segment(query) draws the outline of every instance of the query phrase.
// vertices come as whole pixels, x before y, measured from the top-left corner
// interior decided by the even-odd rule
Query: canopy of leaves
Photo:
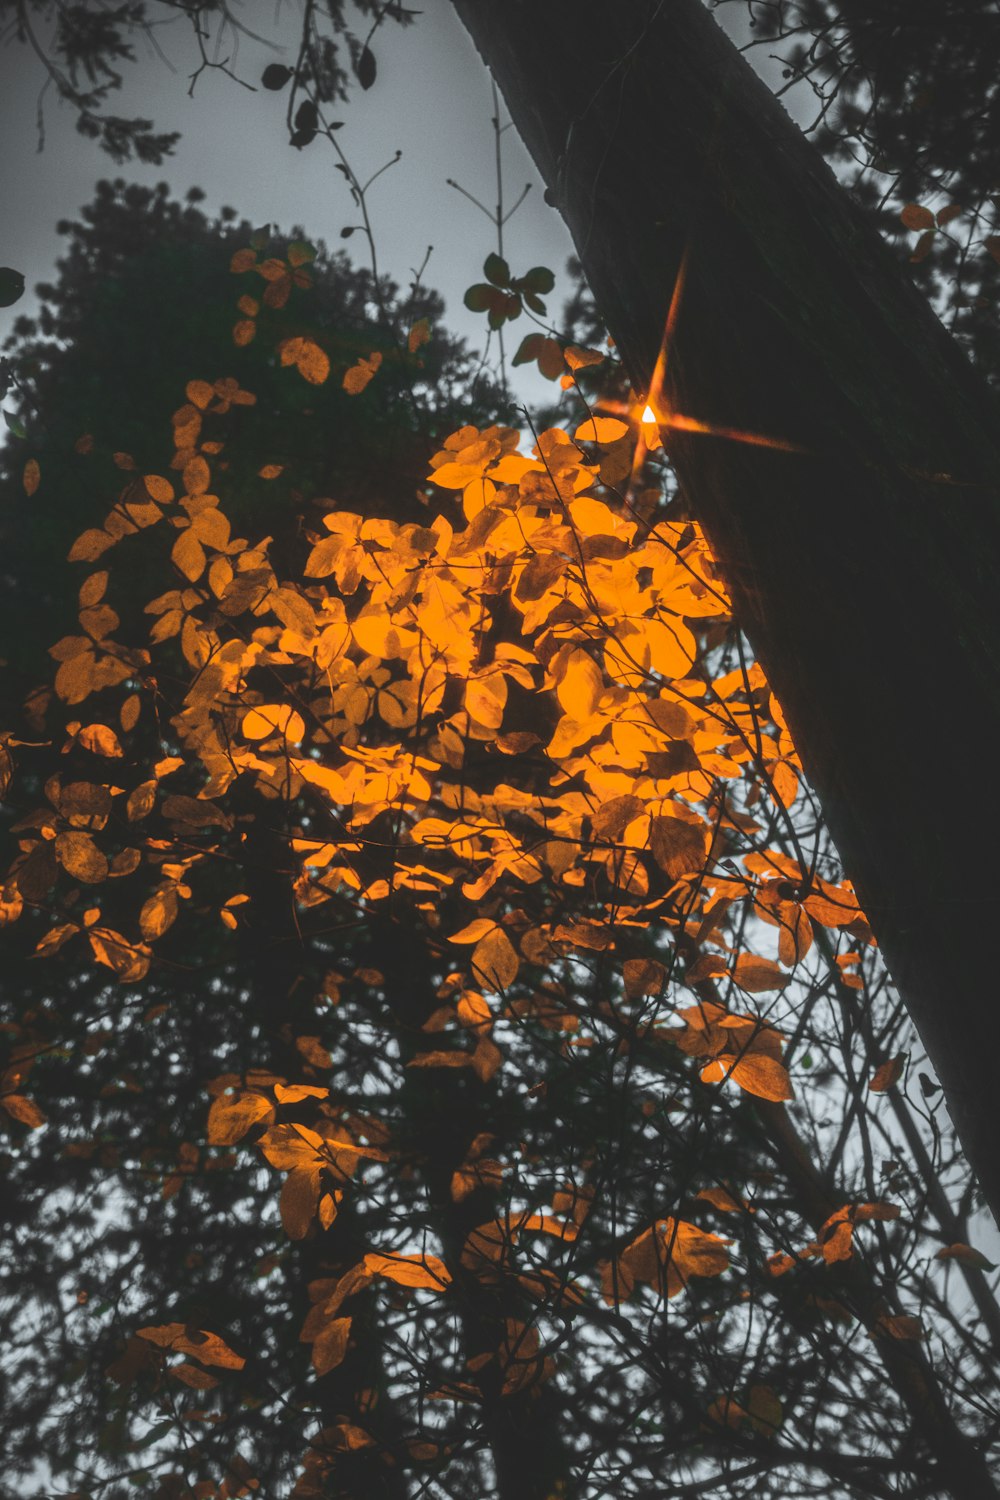
[[[221,412],[234,402],[209,383],[223,377],[255,395],[251,406],[234,397],[240,440],[226,461],[236,521],[266,526],[279,541],[294,528],[303,505],[332,491],[361,507],[386,492],[409,495],[439,432],[468,416],[473,367],[456,342],[440,332],[441,300],[423,288],[403,297],[388,282],[380,290],[384,312],[379,320],[371,276],[294,233],[287,242],[262,235],[259,252],[244,247],[248,268],[237,283],[230,268],[234,252],[247,245],[252,229],[228,209],[213,223],[199,210],[197,190],[178,203],[164,184],[152,190],[117,181],[101,183],[78,221],[60,225],[68,243],[57,283],[40,288],[43,304],[37,319],[19,318],[6,348],[25,440],[9,441],[0,454],[0,480],[10,497],[0,517],[0,621],[7,659],[22,672],[38,673],[54,617],[71,622],[72,577],[62,562],[76,534],[103,516],[103,496],[151,461],[150,439],[195,381],[197,402]],[[339,374],[372,351],[386,360],[381,379],[360,411],[336,378],[315,389],[274,359],[274,345],[252,338],[260,310],[288,346],[307,324]],[[423,319],[434,332],[414,356],[396,347],[395,321],[408,328]],[[22,472],[28,458],[39,463],[41,486],[23,507]],[[480,381],[480,399],[488,399],[489,383]]]
[[[261,295],[252,340],[227,344],[222,365],[185,378],[71,548],[78,617],[51,645],[52,679],[2,746],[14,821],[1,911],[7,920],[3,1105],[9,1136],[6,1406],[12,1473],[50,1472],[76,1494],[356,1496],[634,1494],[704,1482],[732,1493],[876,1495],[981,1465],[997,1428],[994,1354],[964,1323],[958,1276],[989,1307],[984,1273],[946,1196],[953,1150],[941,1133],[933,1167],[897,1076],[876,1071],[899,1048],[899,1019],[854,895],[833,861],[768,682],[743,650],[704,535],[660,494],[644,422],[595,412],[533,438],[481,419],[442,433],[409,485],[324,498],[313,479],[322,395],[389,414],[394,352],[365,337],[345,354],[336,322],[292,325]],[[294,276],[299,252],[255,243],[228,254],[229,304]],[[298,510],[286,532],[248,497],[278,463]],[[294,394],[269,426],[244,420],[282,380]],[[257,391],[231,374],[233,355],[258,348]]]

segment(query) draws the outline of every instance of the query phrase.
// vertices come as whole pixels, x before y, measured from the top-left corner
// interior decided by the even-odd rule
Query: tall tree
[[[697,0],[619,6],[454,0],[574,236],[585,273],[637,387],[648,393],[693,512],[704,522],[734,596],[736,612],[778,693],[837,842],[942,1083],[973,1169],[999,1222],[1000,1180],[991,1050],[969,1047],[969,1037],[989,1034],[993,960],[990,933],[1000,906],[1000,879],[981,855],[1000,834],[990,797],[974,819],[932,788],[955,785],[973,747],[993,744],[1000,729],[1000,640],[995,623],[1000,557],[1000,425],[994,401],[833,175]],[[976,913],[957,941],[955,924],[962,910]],[[927,711],[941,694],[957,713]],[[893,642],[886,664],[875,669],[875,651]]]
[[[140,431],[142,467],[123,471],[117,498],[74,545],[79,625],[55,644],[54,692],[31,700],[32,732],[15,734],[17,822],[1,914],[8,920],[3,1108],[11,1135],[10,1270],[1,1299],[13,1350],[5,1407],[13,1461],[29,1474],[41,1455],[76,1493],[117,1495],[127,1481],[164,1499],[238,1495],[252,1483],[303,1497],[487,1492],[507,1500],[691,1485],[880,1497],[891,1485],[991,1498],[996,1322],[982,1261],[946,1201],[955,1169],[946,1131],[933,1161],[903,1091],[900,1022],[851,889],[840,881],[762,673],[742,652],[703,535],[645,480],[636,424],[598,416],[541,434],[529,458],[511,428],[462,426],[413,483],[381,511],[308,506],[302,533],[261,536],[245,506],[262,454],[233,382],[200,373],[173,414],[172,444]],[[328,384],[338,332],[260,308],[258,340],[278,344],[260,369],[308,393]],[[361,355],[338,382],[362,415],[393,368]],[[269,286],[292,262],[257,245],[231,255],[233,300],[259,266]],[[288,396],[289,483],[311,471],[310,415]],[[956,1271],[979,1300],[980,1328],[965,1328]],[[598,369],[602,351],[569,346],[565,368]]]
[[[986,933],[1000,890],[978,856],[993,831],[986,798],[985,825],[927,808],[925,766],[932,764],[954,780],[966,766],[968,745],[993,744],[1000,723],[993,602],[996,587],[998,442],[995,405],[859,213],[697,0],[637,0],[614,11],[557,0],[496,8],[481,0],[455,0],[577,241],[585,271],[638,388],[653,393],[686,494],[711,534],[747,633],[782,698],[833,830],[942,1080],[971,1162],[995,1217],[1000,1217],[1000,1171],[994,1151],[988,1053],[963,1041],[988,1021],[973,1006],[956,1027],[945,997],[989,994],[990,944],[952,937],[955,914],[971,905]],[[990,100],[997,29],[986,0],[950,0],[946,8],[841,7],[778,1],[761,7],[765,31],[806,35],[789,68],[820,88],[827,148],[843,157],[845,136],[872,150],[868,164],[931,191],[967,186],[970,222],[979,223],[989,199],[996,109],[968,113],[970,75]],[[17,7],[17,35],[36,44],[58,89],[75,104],[83,127],[118,153],[144,149],[150,122],[94,123],[117,75],[109,59],[128,56],[127,27],[149,23],[148,7],[138,4],[100,27],[62,6],[47,48],[31,29],[32,6]],[[300,66],[270,70],[269,88],[290,85],[289,128],[299,148],[331,129],[322,108],[342,95],[348,76],[344,48],[365,88],[376,78],[371,39],[382,20],[410,20],[403,6],[356,6],[365,37],[353,34],[346,5],[304,11]],[[963,710],[960,734],[948,714],[924,715],[916,754],[910,724],[915,706],[939,683]],[[995,267],[969,282],[962,257],[953,307],[992,301]],[[953,209],[940,218],[913,204],[933,270]],[[890,678],[866,668],[873,641],[899,640]],[[206,69],[213,65],[202,43],[214,7],[163,4],[194,19]],[[991,316],[973,321],[972,336],[988,365],[995,340]],[[916,74],[933,49],[944,74],[920,92]],[[96,102],[74,82],[80,69],[99,70]],[[850,708],[861,714],[868,738],[844,732]],[[942,505],[961,504],[961,526],[942,526]],[[672,298],[669,359],[660,361]]]

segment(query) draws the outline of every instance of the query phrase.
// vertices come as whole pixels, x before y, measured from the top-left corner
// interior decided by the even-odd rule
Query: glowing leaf
[[[245,714],[241,724],[241,731],[246,738],[252,740],[262,740],[279,733],[290,743],[299,744],[305,736],[305,726],[301,715],[286,705],[277,704],[256,707]]]
[[[594,712],[604,688],[603,677],[595,662],[587,652],[578,649],[573,651],[566,661],[564,674],[557,687],[557,697],[565,712],[580,723],[586,722]]]
[[[617,441],[629,433],[628,425],[619,419],[593,416],[588,418],[578,426],[574,434],[576,440],[608,445]]]
[[[746,1092],[762,1098],[778,1101],[794,1098],[794,1093],[787,1070],[779,1061],[763,1053],[749,1052],[739,1056],[723,1054],[709,1062],[700,1074],[704,1082],[716,1082],[730,1077]]]
[[[441,1258],[433,1255],[409,1256],[388,1256],[376,1253],[365,1255],[363,1263],[366,1274],[380,1276],[404,1286],[441,1291],[452,1279]]]

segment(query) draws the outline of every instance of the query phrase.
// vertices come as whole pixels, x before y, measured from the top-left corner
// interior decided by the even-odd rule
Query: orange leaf
[[[33,458],[27,461],[24,467],[22,479],[23,487],[27,496],[32,497],[39,487],[40,479],[40,468],[37,460]]]
[[[363,391],[372,379],[382,363],[382,354],[376,350],[367,358],[361,357],[356,364],[346,371],[343,378],[343,387],[350,395],[357,395]]]
[[[495,925],[477,944],[472,954],[471,965],[474,974],[485,989],[501,993],[515,981],[519,966],[518,956],[505,932]]]
[[[93,724],[83,728],[78,735],[79,743],[86,749],[105,758],[120,758],[124,754],[116,733],[104,724]]]
[[[601,804],[592,814],[591,825],[595,837],[602,838],[617,839],[629,824],[643,812],[645,804],[635,794],[626,794],[611,799]]]
[[[280,1210],[283,1225],[290,1239],[301,1240],[306,1236],[316,1212],[319,1193],[319,1166],[312,1164],[294,1168],[285,1179],[280,1196]]]
[[[869,1092],[884,1093],[894,1086],[902,1074],[908,1054],[904,1053],[881,1064],[876,1070],[869,1084]]]
[[[276,734],[282,734],[287,741],[294,744],[300,743],[305,735],[305,725],[301,716],[287,705],[263,705],[250,710],[245,715],[241,724],[241,731],[247,739],[262,740]]]
[[[710,1082],[730,1077],[745,1091],[761,1098],[778,1101],[794,1098],[794,1091],[786,1068],[777,1060],[762,1053],[749,1053],[737,1058],[725,1054],[715,1059],[704,1068],[701,1075],[703,1081]]]
[[[425,317],[416,321],[409,331],[407,341],[408,350],[411,354],[416,352],[423,344],[429,341],[430,335],[429,319]]]
[[[208,1115],[208,1143],[215,1145],[225,1145],[237,1143],[257,1121],[273,1117],[273,1109],[266,1099],[256,1094],[245,1094],[235,1098],[223,1094],[214,1100]]]
[[[588,418],[579,425],[574,434],[575,439],[605,445],[609,445],[625,436],[629,431],[628,425],[619,419],[593,416]]]
[[[323,1375],[341,1363],[346,1355],[352,1317],[335,1318],[327,1323],[313,1342],[312,1363],[318,1375]]]
[[[912,203],[905,206],[900,215],[901,220],[905,227],[912,231],[925,230],[933,226],[935,221],[933,213],[926,207]]]
[[[86,883],[101,883],[108,875],[108,861],[88,833],[72,831],[59,834],[55,841],[56,856],[62,866],[73,878]]]
[[[0,1097],[0,1103],[11,1117],[32,1129],[37,1129],[46,1123],[46,1118],[35,1102],[26,1096],[11,1093]]]
[[[294,364],[299,373],[311,384],[323,384],[329,376],[330,363],[327,355],[313,339],[300,337],[284,340],[279,346],[279,352],[282,365]]]
[[[750,954],[745,953],[739,955],[733,967],[733,978],[739,987],[750,993],[758,993],[783,989],[790,981],[791,976],[783,972],[779,966],[772,961]]]
[[[364,1257],[363,1266],[367,1275],[377,1275],[404,1286],[429,1289],[440,1292],[451,1280],[450,1274],[442,1259],[433,1255],[411,1256],[388,1256],[371,1252]]]
[[[956,1260],[961,1264],[984,1270],[995,1270],[995,1264],[991,1262],[979,1251],[967,1244],[961,1243],[955,1243],[941,1249],[935,1254],[934,1259],[940,1261]]]

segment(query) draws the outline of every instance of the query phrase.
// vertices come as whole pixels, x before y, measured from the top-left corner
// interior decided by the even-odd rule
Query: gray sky
[[[141,34],[136,38],[137,63],[124,69],[126,85],[108,106],[114,113],[152,117],[158,129],[182,131],[174,156],[158,169],[133,162],[119,166],[75,130],[75,114],[50,89],[42,96],[46,145],[39,153],[36,120],[44,73],[27,47],[11,45],[0,51],[0,180],[4,213],[0,241],[0,262],[24,271],[29,288],[52,277],[62,242],[54,227],[60,218],[74,218],[101,176],[152,184],[165,179],[179,195],[195,184],[206,192],[209,213],[227,203],[255,223],[302,228],[363,261],[367,247],[360,233],[342,243],[340,230],[358,217],[328,144],[320,139],[299,153],[287,144],[284,93],[249,92],[219,72],[204,74],[189,99],[188,77],[197,62],[189,24],[179,17],[155,31],[162,58]],[[405,285],[430,244],[435,246],[424,279],[446,297],[448,324],[478,350],[485,339],[485,319],[461,306],[465,287],[481,278],[482,261],[495,246],[495,229],[473,205],[445,183],[449,176],[491,206],[495,195],[490,79],[448,0],[413,0],[423,13],[406,31],[387,23],[375,36],[378,79],[371,92],[353,91],[338,138],[361,181],[402,149],[402,159],[373,186],[370,203],[381,267]],[[557,285],[547,305],[556,318],[570,287],[563,270],[572,245],[558,212],[543,204],[542,185],[513,127],[503,137],[505,194],[509,204],[531,182],[527,198],[506,229],[506,249],[515,273],[543,263],[557,272]],[[269,48],[243,38],[232,64],[239,76],[256,85],[267,62],[291,60],[299,6],[267,0],[245,0],[235,13],[274,44]],[[531,368],[513,372],[515,394],[533,404],[551,397],[554,389]],[[30,310],[35,298],[27,296],[14,308],[0,311],[0,341],[19,312]],[[730,27],[744,25],[744,7],[727,5],[717,14]],[[508,331],[508,351],[531,326],[522,320]]]
[[[24,47],[9,46],[0,53],[0,134],[5,143],[0,172],[4,218],[0,239],[0,262],[24,271],[29,287],[52,276],[61,242],[54,225],[89,201],[97,178],[118,176],[149,184],[164,180],[179,194],[195,184],[205,190],[210,213],[227,203],[256,224],[295,225],[364,261],[367,247],[360,233],[341,243],[340,230],[358,217],[328,144],[319,139],[300,153],[287,145],[284,93],[249,92],[219,73],[202,75],[193,99],[187,97],[187,77],[195,63],[189,28],[183,19],[157,30],[157,40],[176,72],[139,36],[136,66],[126,71],[126,85],[110,105],[114,113],[152,116],[158,129],[183,131],[173,157],[159,169],[133,162],[118,166],[75,130],[75,116],[48,90],[43,99],[46,134],[44,150],[38,153],[35,120],[43,74],[39,63]],[[372,189],[370,203],[381,267],[405,283],[431,243],[434,247],[424,279],[446,296],[448,324],[480,348],[486,320],[462,307],[463,290],[481,277],[482,261],[495,246],[495,231],[484,215],[445,182],[449,176],[490,205],[495,195],[490,79],[447,0],[417,0],[424,13],[407,31],[386,23],[373,42],[379,68],[376,86],[367,94],[356,88],[340,115],[346,122],[338,137],[358,177],[363,180],[401,149],[404,156]],[[503,137],[505,191],[510,202],[530,180],[531,192],[506,229],[509,257],[516,272],[541,262],[557,271],[557,288],[548,305],[556,314],[570,285],[563,271],[572,244],[558,214],[542,202],[542,185],[513,128]],[[275,5],[251,0],[237,12],[280,45],[271,51],[244,41],[234,63],[239,75],[256,84],[266,62],[289,60],[279,41],[294,41],[295,16],[287,5],[275,25]],[[0,339],[29,304],[27,296],[14,308],[0,311]],[[529,400],[553,393],[537,376],[522,389]],[[508,338],[518,342],[522,332],[518,323]]]

